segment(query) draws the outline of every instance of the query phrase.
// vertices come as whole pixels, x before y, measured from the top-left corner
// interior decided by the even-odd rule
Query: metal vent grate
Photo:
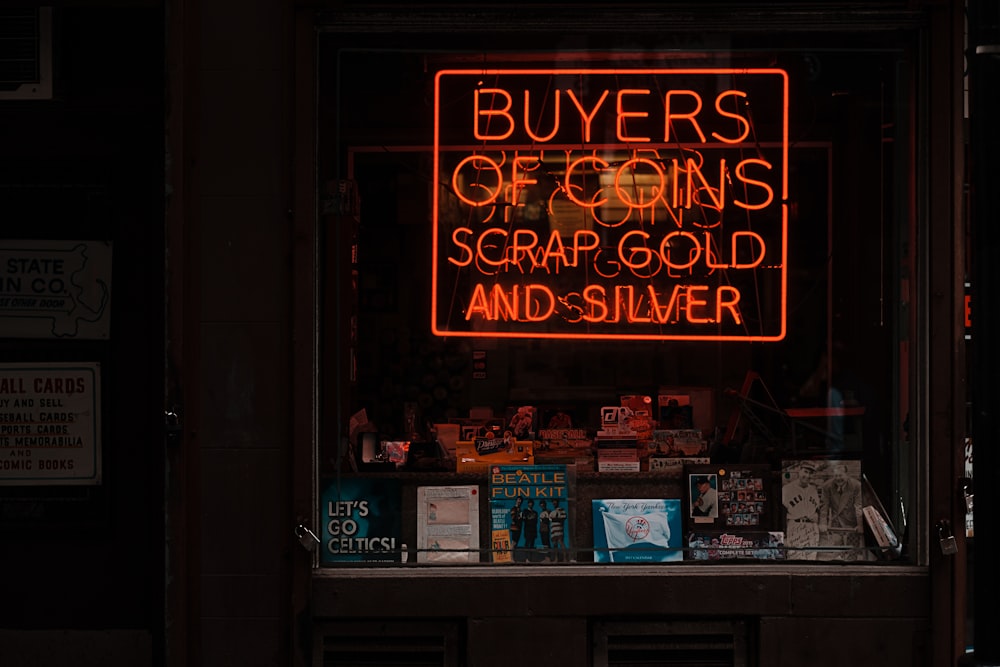
[[[47,7],[28,9],[0,9],[0,99],[49,99],[52,95],[52,9]]]
[[[635,623],[623,622],[598,622],[594,629],[594,667],[747,667],[748,661],[745,623],[739,621],[668,621]]]
[[[459,652],[459,632],[456,624],[425,622],[398,622],[388,623],[377,621],[367,622],[354,621],[324,624],[317,627],[317,636],[320,643],[317,666],[328,667],[457,667]]]

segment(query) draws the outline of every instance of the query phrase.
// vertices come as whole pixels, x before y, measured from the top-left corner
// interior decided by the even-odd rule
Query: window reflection
[[[389,439],[409,437],[414,413],[418,431],[429,437],[437,424],[458,423],[483,410],[502,421],[519,406],[532,406],[541,415],[561,415],[590,438],[600,426],[600,408],[632,395],[650,396],[661,420],[660,396],[698,394],[700,429],[712,462],[769,463],[776,472],[786,458],[851,459],[897,523],[907,471],[903,429],[908,393],[905,333],[909,284],[904,279],[902,213],[893,209],[903,177],[896,168],[897,114],[893,106],[893,53],[802,53],[794,50],[726,55],[726,65],[777,67],[788,74],[787,142],[781,142],[781,105],[771,97],[751,114],[731,112],[726,127],[680,123],[698,146],[653,141],[655,123],[638,112],[599,127],[578,123],[573,132],[603,141],[595,146],[560,143],[552,108],[539,112],[535,126],[504,137],[511,122],[497,111],[479,115],[490,122],[447,143],[461,109],[507,109],[445,96],[435,144],[435,72],[455,66],[442,54],[330,52],[342,78],[321,93],[321,152],[325,180],[343,179],[355,185],[362,205],[356,232],[356,290],[343,289],[345,272],[330,276],[328,310],[350,315],[335,323],[354,355],[341,366],[353,378],[337,390],[328,383],[328,433],[346,433],[348,416],[364,408],[370,423]],[[541,107],[547,89],[575,90],[579,109],[594,108],[595,92],[549,75],[515,90],[510,109]],[[713,303],[698,310],[667,307],[675,284],[705,285]],[[543,298],[524,290],[534,284],[551,292],[552,319],[532,323]],[[744,99],[730,94],[732,78],[719,77],[711,87],[722,105]],[[663,90],[663,81],[626,79],[629,90]],[[526,55],[505,64],[502,54],[491,57],[491,68],[521,67]],[[594,259],[598,247],[618,253],[615,265]],[[510,91],[500,81],[483,78],[482,89]],[[687,304],[709,299],[697,292],[682,295]],[[568,92],[559,96],[562,112],[574,106]],[[331,254],[350,244],[333,234]],[[329,474],[337,457],[329,454],[322,474]]]

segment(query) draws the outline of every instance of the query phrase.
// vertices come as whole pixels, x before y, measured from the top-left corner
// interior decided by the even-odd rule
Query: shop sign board
[[[96,485],[101,483],[100,370],[99,363],[75,363],[0,364],[0,485]]]
[[[108,242],[86,241],[20,240],[0,240],[0,338],[107,339],[110,335],[112,245]]]
[[[400,479],[374,478],[339,478],[324,481],[321,495],[322,519],[320,562],[324,565],[351,563],[400,563],[405,549],[402,540],[402,489]]]
[[[786,326],[788,202],[788,76],[781,69],[542,69],[444,69],[435,76],[433,167],[436,180],[433,197],[432,331],[443,337],[772,341],[784,339]]]

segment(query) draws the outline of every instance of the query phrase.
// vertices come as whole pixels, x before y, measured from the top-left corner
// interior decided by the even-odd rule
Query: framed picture
[[[719,515],[718,474],[712,473],[697,472],[688,474],[688,500],[689,516],[694,523],[707,523],[714,524]]]
[[[865,546],[861,464],[860,460],[787,460],[782,462],[782,503],[785,519],[786,544],[789,559],[847,561],[868,560],[870,555]]]
[[[768,464],[696,464],[685,467],[688,483],[689,503],[689,520],[691,529],[711,527],[725,531],[774,531],[782,528],[777,507],[777,487],[776,474]],[[708,487],[699,482],[707,478]]]

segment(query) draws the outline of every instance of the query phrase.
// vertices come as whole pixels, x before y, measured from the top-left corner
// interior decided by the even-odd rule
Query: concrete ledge
[[[850,618],[896,617],[921,618],[929,616],[930,580],[926,568],[903,566],[781,566],[668,564],[655,566],[611,566],[577,565],[360,568],[321,569],[313,572],[313,607],[316,618],[489,617],[530,615],[553,617],[602,617],[643,614],[697,616],[820,616]]]

